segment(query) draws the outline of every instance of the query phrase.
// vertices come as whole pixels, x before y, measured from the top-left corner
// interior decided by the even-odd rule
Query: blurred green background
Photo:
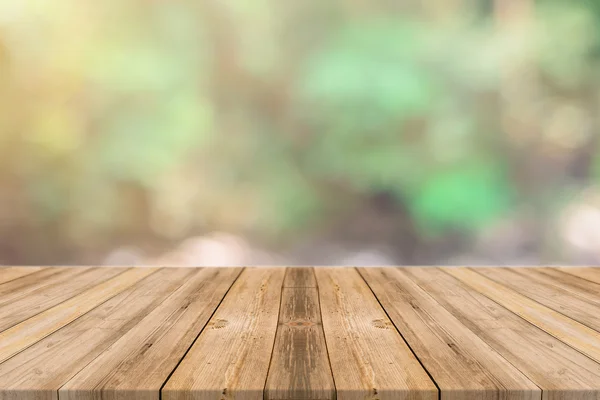
[[[0,264],[164,264],[183,265],[252,264],[597,264],[600,260],[600,0],[500,0],[304,0],[300,1],[134,0],[23,0],[0,2]]]

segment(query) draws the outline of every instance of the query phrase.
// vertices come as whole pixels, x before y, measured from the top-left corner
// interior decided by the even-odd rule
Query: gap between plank
[[[600,330],[594,327],[592,327],[581,321],[567,315],[563,313],[563,312],[532,298],[528,295],[514,289],[502,283],[491,277],[482,274],[478,272],[476,268],[469,267],[469,269],[485,278],[490,280],[517,294],[527,298],[532,301],[561,315],[575,322],[585,326],[590,329],[600,334]],[[516,271],[510,271],[519,275],[524,278],[530,280],[535,280],[534,278],[524,275],[523,275]],[[593,360],[595,361],[600,364],[600,360]],[[552,285],[556,287],[558,286]],[[560,287],[557,288],[561,289]]]
[[[269,365],[267,369],[267,373],[265,376],[265,381],[263,385],[263,400],[266,400],[266,392],[268,379],[270,374],[272,365],[275,346],[277,339],[278,335],[280,334],[279,323],[281,315],[281,308],[283,297],[283,293],[287,275],[289,271],[289,267],[285,267],[285,272],[282,281],[280,290],[279,301],[276,330],[274,337],[273,342],[271,349],[271,353],[269,361]]]
[[[94,310],[131,287],[133,286],[130,286],[117,293],[98,304],[86,312],[78,316],[71,321],[45,336],[41,338],[37,341],[23,348],[14,354],[2,361],[0,364],[4,363],[9,360],[16,356],[47,337],[59,331],[73,323]],[[90,290],[102,284],[111,279],[117,278],[118,277],[131,269],[126,267],[122,273],[103,281],[92,287],[87,290]],[[34,317],[55,307],[59,306],[64,303],[62,302],[49,309],[44,310],[19,323],[25,322]],[[157,270],[151,273],[139,281],[134,284],[135,285],[144,280],[155,274],[163,268],[158,268]],[[65,302],[82,294],[80,293],[70,298],[65,300]],[[15,324],[11,327],[6,330],[11,329],[19,324]],[[5,332],[5,330],[1,332]]]
[[[72,376],[66,380],[65,381],[57,390],[57,399],[60,400],[60,390],[67,384],[80,372],[85,369],[89,365],[94,362],[97,358],[101,357],[104,353],[104,351],[107,351],[113,345],[111,345],[103,351],[98,354],[87,363],[83,366]],[[184,282],[169,295],[163,299],[163,302],[170,298],[171,296],[185,284],[185,282]],[[153,272],[152,274],[145,278],[135,284],[134,286],[139,284],[154,274]],[[164,269],[165,268],[160,268],[154,273],[156,273]],[[130,330],[134,328],[138,325],[137,324],[133,326],[132,326]],[[154,310],[150,310],[146,316],[152,312]],[[113,344],[117,342],[119,339],[118,337]],[[139,324],[145,317],[137,323]],[[202,268],[198,268],[199,271]],[[160,305],[158,303],[157,307]],[[94,310],[90,310],[90,312],[92,311]],[[124,335],[126,332],[122,334]]]
[[[430,373],[425,367],[415,352],[410,345],[406,340],[394,322],[389,315],[386,309],[384,308],[379,299],[371,287],[369,283],[361,273],[359,267],[354,267],[354,268],[365,283],[373,295],[383,311],[390,322],[395,328],[397,332],[400,336],[411,352],[420,365],[429,377],[430,379],[437,389],[438,395],[438,400],[441,400],[441,390],[439,386]]]
[[[159,390],[159,400],[162,400],[162,393],[165,386],[174,373],[185,358],[198,339],[204,331],[206,327],[213,317],[230,291],[241,275],[247,267],[242,267],[244,268],[240,268],[240,271],[224,294],[223,296],[208,318],[205,324],[195,338],[191,343],[180,359],[166,378]]]
[[[327,342],[327,338],[324,332],[324,326],[321,322],[321,328],[325,345],[325,349],[330,370],[333,384],[334,388],[334,396],[333,400],[337,400],[337,387],[336,385],[330,358],[328,345]],[[319,313],[322,320],[322,309],[320,295],[320,291],[315,269],[314,265],[311,269],[313,275],[315,279],[315,284],[317,291],[317,297],[319,309]]]
[[[470,289],[475,291],[485,297],[489,300],[496,304],[500,307],[511,313],[536,329],[541,331],[557,340],[578,353],[589,359],[595,363],[600,364],[598,361],[574,347],[565,342],[551,333],[546,331],[503,305],[495,300],[491,298],[484,293],[476,290],[468,285],[468,284],[453,276],[442,268],[440,270]],[[528,374],[523,371],[513,364],[511,363],[514,367],[530,379]],[[540,390],[542,391],[542,398],[543,400],[544,390],[540,386]],[[535,385],[539,387],[535,382],[532,381]]]
[[[499,282],[494,279],[479,273],[476,268],[469,267],[468,269],[476,273],[484,278],[489,280],[505,288],[506,289],[524,297],[541,306],[559,314],[568,319],[576,323],[584,326],[591,330],[600,334],[600,331],[594,328],[567,315],[563,314],[563,313],[536,300],[526,295],[521,293],[514,289]],[[504,308],[531,324],[535,326],[539,329],[555,338],[561,342],[572,348],[578,352],[584,355],[595,362],[600,365],[600,360],[596,360],[591,356],[584,353],[580,350],[565,342],[560,338],[540,327],[529,321],[525,318],[521,316],[499,303],[488,297],[485,293],[479,292],[489,299],[495,302]]]
[[[92,286],[87,289],[85,289],[80,292],[76,293],[72,296],[68,298],[67,298],[51,307],[46,309],[42,309],[42,310],[30,316],[26,319],[22,321],[20,321],[6,328],[1,331],[0,332],[1,333],[12,328],[17,325],[26,321],[31,318],[33,318],[40,314],[57,306],[58,306],[63,303],[70,300],[75,297],[88,290],[90,290],[99,285],[111,279],[112,279],[116,278],[124,273],[131,268],[123,268],[123,272],[120,273],[116,275],[109,277],[98,282]],[[27,277],[41,271],[37,271],[32,274],[29,274],[23,277]],[[73,267],[73,269],[78,268],[82,268],[80,267]],[[5,361],[9,360],[8,359],[12,358],[12,356],[6,360]],[[102,268],[100,267],[96,267],[97,269]],[[44,290],[44,287],[39,289]],[[69,325],[67,324],[63,326],[63,327]],[[86,313],[81,316],[88,314]],[[87,312],[89,312],[93,310],[93,309],[89,311]],[[15,279],[19,279],[21,278],[17,278]],[[149,276],[152,275],[151,273]],[[109,298],[107,301],[110,300]],[[77,319],[80,318],[79,316]],[[43,337],[42,339],[39,340],[43,340]],[[18,354],[17,352],[15,355]],[[59,330],[63,328],[61,327],[61,328]],[[70,321],[73,322],[75,321]]]
[[[453,314],[451,310],[447,308],[442,304],[413,278],[410,274],[405,274],[405,277],[410,280],[422,290],[441,308],[447,311],[451,315],[456,318],[459,323],[466,329],[471,332],[478,337],[492,349],[499,357],[503,359],[512,366],[530,381],[534,385],[540,390],[540,400],[544,400],[544,392],[543,388],[538,385],[530,376],[515,365],[509,360],[493,346],[489,343],[482,337],[467,326]],[[511,311],[500,305],[503,308],[520,318],[523,319]],[[462,284],[464,283],[449,274],[453,279],[458,280]],[[445,272],[442,268],[435,268]],[[492,299],[489,300],[493,301]],[[441,396],[441,389],[440,394]]]

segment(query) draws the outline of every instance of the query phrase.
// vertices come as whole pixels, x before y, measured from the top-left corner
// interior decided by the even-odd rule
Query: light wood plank
[[[0,267],[0,284],[11,281],[38,271],[39,271],[44,267]]]
[[[600,364],[594,361],[486,297],[459,280],[437,268],[406,268],[405,273],[438,302],[454,315],[457,319],[492,347],[542,389],[542,399],[547,400],[579,400],[600,399]]]
[[[50,267],[21,277],[17,279],[12,280],[0,285],[0,304],[9,304],[19,298],[44,287],[52,284],[66,277],[74,275],[78,273],[78,271],[72,268],[62,267]]]
[[[401,268],[362,268],[359,270],[406,341],[435,381],[441,392],[441,400],[467,400],[499,398],[506,399],[541,399],[541,390],[486,343],[466,327],[406,275]]]
[[[542,274],[536,273],[532,268],[481,268],[477,270],[480,274],[525,296],[576,321],[581,323],[597,331],[600,331],[600,304],[585,297],[556,285],[554,285],[552,279]]]
[[[50,278],[41,281],[40,285],[31,286],[24,290],[12,292],[10,296],[0,297],[0,332],[58,304],[86,290],[122,273],[126,270],[118,268],[70,268],[67,273],[54,275]]]
[[[133,328],[126,333],[105,352],[88,365],[60,389],[59,393],[61,400],[91,400],[100,398],[107,400],[129,400],[133,392],[137,400],[159,400],[160,389],[199,334],[241,271],[241,268],[196,268],[183,284]]]
[[[388,400],[412,399],[433,400],[438,399],[437,389],[390,321],[365,282],[354,268],[315,268],[320,298],[323,324],[338,400],[353,399],[373,399]]]
[[[537,268],[528,268],[529,272],[535,275],[537,279],[546,283],[559,287],[572,293],[577,296],[583,297],[593,302],[600,303],[600,284],[596,283],[590,281],[562,271],[558,268],[548,267],[541,267]]]
[[[557,269],[563,272],[585,279],[595,283],[600,284],[600,267],[559,267]]]
[[[244,270],[221,304],[205,329],[166,384],[162,391],[162,399],[169,400],[178,399],[262,399],[274,341],[285,269],[281,268],[249,268]]]
[[[112,297],[135,284],[158,270],[154,268],[133,268],[117,276],[73,297],[68,300],[42,312],[0,333],[0,341],[3,345],[0,349],[0,362],[4,361],[76,319]]]
[[[576,321],[510,289],[472,270],[465,268],[443,268],[446,272],[459,279],[474,289],[528,321],[597,361],[600,361],[600,333]]]
[[[265,391],[265,400],[303,399],[308,400],[335,399],[335,388],[329,362],[321,320],[317,288],[300,286],[310,281],[314,274],[311,268],[289,268],[287,271],[283,290],[276,338]]]
[[[312,268],[308,267],[288,267],[287,269],[286,276],[284,282],[284,287],[291,288],[297,287],[298,288],[316,288],[317,286],[316,279]]]
[[[175,268],[177,269],[163,269],[140,280],[68,325],[48,336],[0,364],[0,400],[58,400],[59,388],[140,322],[192,276],[193,269]],[[136,397],[136,393],[130,393],[132,398]]]

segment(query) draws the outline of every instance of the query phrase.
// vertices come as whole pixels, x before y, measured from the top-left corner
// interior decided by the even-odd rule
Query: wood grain
[[[58,267],[44,269],[7,282],[0,285],[0,304],[4,305],[9,304],[19,298],[27,295],[30,293],[53,283],[66,277],[75,275],[80,272],[74,268]]]
[[[311,268],[289,268],[286,274],[274,348],[265,390],[265,400],[298,399],[314,400],[335,398],[335,389],[327,352],[321,319],[317,287],[305,286],[314,282],[314,274]]]
[[[508,399],[541,399],[541,390],[486,343],[466,327],[455,317],[445,309],[405,274],[402,269],[382,268],[363,268],[359,270],[408,344],[439,387],[442,400],[461,400],[497,398]]]
[[[138,281],[86,314],[17,354],[0,365],[0,400],[58,400],[59,389],[82,369],[105,351],[139,323],[191,277],[193,269],[163,269]],[[140,393],[131,393],[131,398],[135,398]]]
[[[0,298],[0,331],[7,329],[78,294],[124,272],[123,268],[71,268],[63,272],[39,281],[39,285],[33,285],[13,292]]]
[[[191,348],[162,390],[162,399],[168,400],[177,399],[262,399],[274,342],[278,318],[285,268],[259,268],[244,270],[211,319],[208,325]]]
[[[68,300],[42,312],[0,333],[0,342],[2,346],[0,350],[0,363],[66,325],[97,306],[148,276],[157,270],[153,268],[141,268],[139,269],[131,269],[111,279],[91,288]]]
[[[378,399],[382,400],[393,399],[438,399],[437,389],[390,321],[366,284],[355,269],[343,268],[315,268],[321,304],[323,325],[338,399]]]
[[[444,268],[444,270],[469,286],[533,324],[595,360],[600,362],[600,333],[576,321],[510,289],[472,270],[465,268]]]
[[[600,284],[600,267],[559,267],[558,270],[590,281],[595,283]]]
[[[40,270],[44,267],[0,267],[0,284],[22,277]]]
[[[600,304],[576,293],[572,292],[554,284],[553,280],[542,274],[536,273],[532,268],[482,268],[477,270],[480,274],[525,296],[543,305],[591,328],[600,332]]]
[[[573,295],[579,297],[583,297],[595,303],[600,303],[600,284],[576,276],[565,272],[558,268],[546,267],[542,267],[538,268],[528,268],[528,272],[534,275],[537,280],[546,284],[559,287],[570,292]]]
[[[286,270],[286,274],[284,282],[284,287],[289,288],[316,288],[317,286],[316,279],[312,268],[308,267],[287,267]]]
[[[0,400],[150,400],[195,399],[238,400],[388,400],[600,400],[600,281],[600,269],[582,268],[479,269],[471,268],[184,268],[131,269],[46,267],[25,272],[12,268],[0,269],[0,320]]]
[[[105,352],[88,365],[60,389],[59,394],[62,400],[92,400],[98,398],[116,400],[126,400],[131,398],[131,393],[136,393],[136,400],[159,399],[162,386],[206,324],[218,305],[241,271],[239,268],[205,268],[191,270],[184,283],[133,328],[126,333]]]
[[[459,280],[437,268],[406,268],[405,273],[463,324],[489,345],[542,389],[542,399],[547,400],[585,400],[600,398],[600,364],[594,361],[503,307]]]

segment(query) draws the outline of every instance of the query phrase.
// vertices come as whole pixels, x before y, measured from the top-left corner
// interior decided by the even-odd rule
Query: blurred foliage
[[[545,216],[539,199],[576,181],[590,184],[600,178],[599,109],[600,1],[467,0],[446,2],[339,2],[211,1],[107,0],[102,2],[21,0],[0,3],[0,206],[0,240],[15,260],[40,261],[40,257],[63,257],[46,248],[88,249],[156,237],[172,240],[216,229],[247,234],[265,243],[279,244],[335,226],[338,220],[351,219],[380,194],[389,194],[415,227],[414,236],[423,241],[457,233],[470,237],[531,204],[542,227]]]

